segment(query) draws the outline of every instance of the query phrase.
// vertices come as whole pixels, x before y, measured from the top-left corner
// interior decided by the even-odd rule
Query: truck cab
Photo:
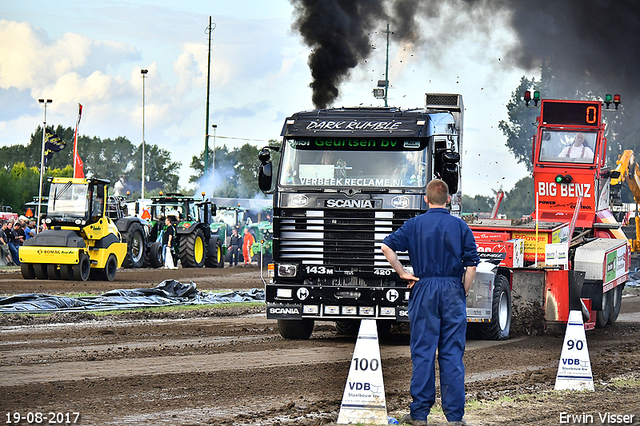
[[[338,330],[352,330],[359,319],[370,318],[388,326],[393,322],[407,322],[408,288],[387,262],[380,248],[384,237],[398,228],[408,219],[426,211],[427,207],[424,197],[427,183],[436,176],[448,182],[452,195],[451,209],[453,214],[460,214],[461,193],[459,187],[461,166],[463,111],[462,96],[455,94],[427,94],[426,108],[407,110],[395,108],[340,108],[299,112],[287,118],[282,131],[282,145],[265,147],[259,155],[261,162],[259,183],[262,190],[273,195],[273,276],[266,284],[267,317],[278,320],[280,334],[286,338],[307,338],[312,334],[314,320],[335,320]],[[278,174],[273,176],[270,151],[280,151]],[[400,261],[410,269],[408,253],[399,253]]]

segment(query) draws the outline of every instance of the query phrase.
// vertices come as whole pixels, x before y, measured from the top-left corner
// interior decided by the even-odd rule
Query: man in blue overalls
[[[409,220],[399,229],[383,239],[382,251],[393,268],[412,290],[408,306],[411,331],[410,343],[413,368],[411,383],[411,393],[413,400],[410,406],[410,413],[403,417],[403,422],[421,426],[427,426],[427,417],[435,400],[435,356],[437,348],[440,373],[440,383],[443,411],[450,424],[464,425],[464,409],[465,399],[463,358],[466,336],[466,297],[475,277],[478,258],[475,240],[470,229],[462,219],[450,215],[445,205],[450,201],[447,184],[443,180],[434,179],[428,183],[425,199],[429,205],[428,212]],[[406,272],[398,259],[395,251],[405,251],[409,253],[413,274]]]

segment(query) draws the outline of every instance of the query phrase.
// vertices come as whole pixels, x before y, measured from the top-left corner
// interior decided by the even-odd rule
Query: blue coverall
[[[463,357],[466,337],[466,300],[462,279],[465,267],[477,265],[479,260],[473,235],[466,223],[458,217],[451,216],[446,208],[430,208],[427,212],[406,222],[402,227],[385,238],[382,242],[394,251],[408,251],[414,275],[420,279],[412,289],[408,307],[411,330],[410,344],[413,367],[411,390],[413,401],[410,406],[411,417],[417,420],[426,420],[435,401],[435,356],[437,348],[440,373],[440,385],[443,410],[448,421],[459,421],[463,419],[465,398]]]

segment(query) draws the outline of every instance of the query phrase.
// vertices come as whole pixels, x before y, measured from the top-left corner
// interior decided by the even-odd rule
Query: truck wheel
[[[278,328],[281,336],[286,339],[301,340],[305,340],[309,339],[313,331],[314,325],[314,320],[309,319],[295,320],[290,320],[278,319]]]
[[[21,269],[22,277],[25,279],[35,279],[35,274],[33,264],[29,264],[23,263],[21,265]]]
[[[625,285],[624,283],[617,286],[611,290],[612,294],[610,298],[610,311],[609,318],[607,324],[611,325],[615,323],[617,319],[620,312],[621,305],[622,299],[622,295]]]
[[[138,222],[133,222],[126,231],[122,233],[123,241],[127,243],[127,252],[124,260],[122,266],[126,268],[142,268],[145,258],[145,245],[144,232],[142,227]]]
[[[47,265],[45,264],[35,264],[33,265],[36,278],[41,279],[48,279],[47,269]]]
[[[478,324],[478,331],[481,338],[485,340],[504,340],[509,337],[511,321],[511,293],[508,280],[505,276],[497,274],[495,278],[492,305],[492,321],[488,323],[482,323]]]
[[[179,247],[179,256],[183,267],[190,267],[201,268],[204,266],[206,250],[203,231],[201,229],[197,229],[189,234],[180,236]]]
[[[58,265],[54,264],[48,264],[47,267],[47,272],[49,279],[61,280],[61,274],[59,268],[58,270]]]
[[[336,330],[338,334],[345,335],[354,336],[358,334],[361,323],[361,320],[337,320],[336,323]],[[379,339],[380,338],[388,336],[391,332],[392,321],[388,320],[376,320],[376,326]]]
[[[102,273],[104,280],[109,281],[114,281],[116,275],[117,269],[117,261],[116,257],[112,254],[110,254],[105,265],[105,267]]]
[[[145,258],[145,266],[153,268],[158,268],[163,265],[162,244],[159,242],[154,242],[150,244],[149,249]]]
[[[610,299],[612,298],[613,294],[613,290],[605,292],[602,296],[602,310],[596,311],[596,327],[601,328],[606,326],[609,320],[611,312],[611,303]]]
[[[73,274],[74,280],[79,281],[85,281],[90,277],[91,268],[90,259],[88,255],[82,253],[80,254],[79,263],[73,266]]]
[[[360,326],[361,320],[337,320],[336,323],[336,330],[338,334],[343,335],[357,335]]]

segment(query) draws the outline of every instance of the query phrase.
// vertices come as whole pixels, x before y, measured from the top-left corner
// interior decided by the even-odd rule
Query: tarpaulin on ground
[[[630,270],[628,277],[628,279],[626,283],[626,286],[631,287],[640,287],[640,271],[636,271],[632,272]]]
[[[234,291],[219,293],[197,291],[195,283],[184,284],[174,280],[165,280],[156,287],[148,288],[113,290],[98,296],[74,297],[56,296],[44,294],[23,294],[0,298],[0,313],[32,313],[55,312],[86,311],[129,309],[144,307],[226,303],[241,302],[264,301],[264,290],[256,289],[245,291]]]

